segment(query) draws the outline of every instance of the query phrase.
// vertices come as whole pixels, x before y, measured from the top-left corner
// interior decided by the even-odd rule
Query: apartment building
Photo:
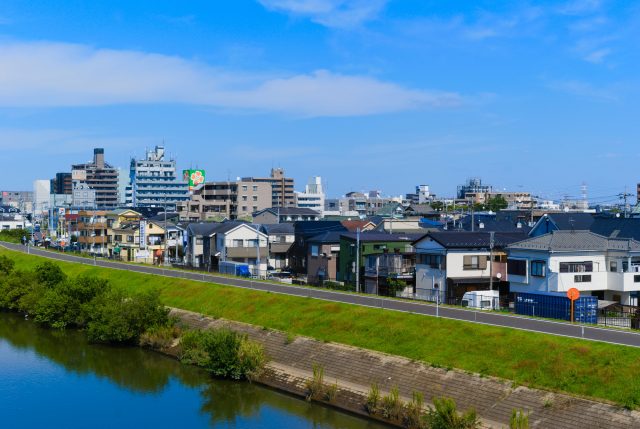
[[[94,153],[93,160],[83,164],[77,164],[72,166],[72,179],[74,183],[83,183],[95,191],[95,204],[97,209],[115,209],[119,204],[119,195],[118,191],[119,183],[119,170],[106,163],[105,161],[103,148],[95,148]]]
[[[271,207],[272,200],[272,190],[271,183],[247,181],[243,179],[233,182],[207,182],[198,189],[194,190],[190,200],[177,203],[177,210],[181,220],[196,221],[221,221],[225,219],[232,220],[252,217],[252,213]]]
[[[107,216],[108,211],[100,210],[82,210],[78,212],[77,228],[78,242],[81,250],[96,254],[103,255],[107,254],[108,235]]]
[[[270,176],[265,178],[246,177],[241,179],[243,182],[247,182],[259,184],[270,184],[272,192],[271,204],[267,207],[296,207],[296,196],[294,190],[294,178],[286,178],[284,169],[280,168],[273,168],[271,172]]]
[[[307,208],[315,211],[321,214],[325,211],[325,194],[322,183],[322,177],[312,177],[309,182],[305,187],[305,192],[296,192],[296,206],[299,208]]]
[[[179,180],[176,171],[176,160],[166,156],[164,146],[155,146],[154,150],[147,150],[144,159],[131,158],[129,178],[130,183],[127,193],[127,205],[135,207],[165,207],[169,210],[174,211],[179,203],[189,200],[189,190],[187,181]]]

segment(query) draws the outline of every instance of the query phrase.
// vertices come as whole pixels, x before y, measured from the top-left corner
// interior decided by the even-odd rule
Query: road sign
[[[575,301],[580,298],[580,293],[578,289],[574,288],[570,288],[567,292],[567,297],[570,299],[571,303],[571,321],[573,324],[574,320],[574,309]]]
[[[578,289],[574,288],[570,288],[567,292],[567,297],[572,301],[574,301],[580,298],[580,293]]]

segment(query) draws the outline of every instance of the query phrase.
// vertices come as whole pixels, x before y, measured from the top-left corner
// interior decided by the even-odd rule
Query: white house
[[[511,292],[565,292],[574,287],[584,295],[598,296],[599,299],[613,301],[628,305],[637,305],[637,297],[640,290],[640,242],[631,239],[608,238],[588,231],[557,231],[513,244],[507,247],[508,255],[508,275]]]
[[[416,258],[416,298],[434,301],[439,290],[441,300],[459,300],[466,292],[478,290],[487,290],[491,288],[507,293],[506,282],[506,254],[503,249],[508,245],[527,237],[522,233],[505,233],[449,231],[430,233],[415,242]],[[490,263],[491,255],[494,259]]]
[[[266,276],[269,254],[268,241],[268,235],[260,231],[256,225],[237,222],[224,222],[215,232],[215,254],[219,261],[230,261],[244,263],[248,264],[252,272],[258,275]],[[256,273],[256,269],[259,270],[260,274]]]
[[[289,267],[289,251],[295,241],[295,233],[293,223],[280,223],[278,224],[267,224],[260,227],[261,231],[267,234],[269,246],[269,256],[268,265],[273,268],[279,270]]]

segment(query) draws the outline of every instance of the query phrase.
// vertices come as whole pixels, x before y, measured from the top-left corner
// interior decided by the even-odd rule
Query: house
[[[24,229],[26,224],[25,218],[19,213],[4,213],[0,212],[0,230],[19,229]]]
[[[165,259],[165,251],[167,240],[167,228],[164,224],[143,219],[123,220],[114,224],[108,230],[108,241],[107,248],[108,256],[126,261],[150,264],[161,264]]]
[[[405,208],[404,209],[404,216],[408,218],[414,217],[432,220],[439,220],[441,217],[441,213],[433,208],[428,204],[412,204]]]
[[[243,263],[247,264],[254,275],[266,277],[269,256],[268,239],[267,234],[261,231],[258,225],[235,221],[220,223],[214,232],[215,236],[215,247],[211,256],[212,264],[212,269],[217,269],[220,261],[229,261]]]
[[[265,233],[268,237],[269,254],[268,265],[274,269],[279,270],[286,270],[289,266],[289,252],[295,240],[295,233],[293,223],[281,223],[279,224],[268,224],[260,226],[260,230]]]
[[[412,243],[425,233],[412,234],[402,233],[396,233],[392,234],[383,232],[370,231],[359,234],[355,233],[345,233],[341,235],[339,261],[339,274],[338,279],[346,283],[356,285],[356,274],[359,270],[359,277],[360,281],[359,290],[364,290],[365,282],[365,264],[371,255],[381,255],[387,253],[396,254],[411,254],[413,251]],[[373,291],[376,288],[369,288]],[[359,259],[356,257],[359,253]]]
[[[320,220],[321,216],[318,212],[308,208],[282,207],[275,207],[258,211],[253,213],[253,221],[260,224],[271,224],[287,222],[310,221],[316,221]]]
[[[523,233],[505,233],[450,231],[432,232],[413,242],[416,253],[416,290],[414,298],[435,301],[439,293],[441,300],[454,303],[461,299],[466,292],[478,290],[500,290],[502,296],[508,294],[506,246],[526,238]]]
[[[588,231],[594,222],[593,214],[576,212],[572,212],[570,213],[550,213],[543,216],[536,222],[529,233],[529,237],[535,237],[547,234],[553,231],[561,230],[570,231],[577,231],[579,230]]]
[[[289,256],[290,266],[292,271],[300,275],[306,275],[307,271],[307,261],[309,253],[309,245],[308,240],[313,237],[325,232],[347,232],[346,228],[338,221],[305,221],[294,223],[294,244],[290,247]]]
[[[186,228],[186,243],[185,248],[186,264],[192,267],[211,267],[213,263],[212,258],[216,253],[211,250],[215,248],[215,232],[221,223],[209,222],[200,222],[196,223],[189,223]]]
[[[572,288],[576,288],[584,295],[596,296],[602,300],[613,301],[627,305],[638,305],[638,291],[640,291],[640,241],[628,238],[608,238],[589,231],[567,231],[557,230],[550,233],[510,244],[507,248],[508,254],[508,276],[511,291],[532,293],[551,292],[565,292]]]
[[[366,255],[364,265],[364,292],[372,294],[390,296],[413,296],[415,293],[415,277],[416,257],[414,248],[405,246],[404,249],[400,248],[395,248],[393,252],[389,252],[388,249],[384,249],[382,254],[373,253]],[[401,290],[395,290],[390,287],[394,281],[405,285]]]
[[[314,285],[320,285],[325,281],[336,281],[338,278],[338,262],[340,250],[340,237],[343,231],[327,231],[312,237],[307,240],[308,245],[307,264],[307,283]]]
[[[456,221],[448,224],[447,228],[451,230],[478,232],[508,232],[528,234],[532,229],[525,222],[516,219],[515,221],[505,218],[498,219],[496,213],[479,213],[472,215],[467,215]]]

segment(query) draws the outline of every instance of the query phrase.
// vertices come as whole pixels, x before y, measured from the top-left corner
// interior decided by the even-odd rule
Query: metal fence
[[[640,307],[615,304],[598,310],[598,325],[604,326],[636,329],[640,329]]]

